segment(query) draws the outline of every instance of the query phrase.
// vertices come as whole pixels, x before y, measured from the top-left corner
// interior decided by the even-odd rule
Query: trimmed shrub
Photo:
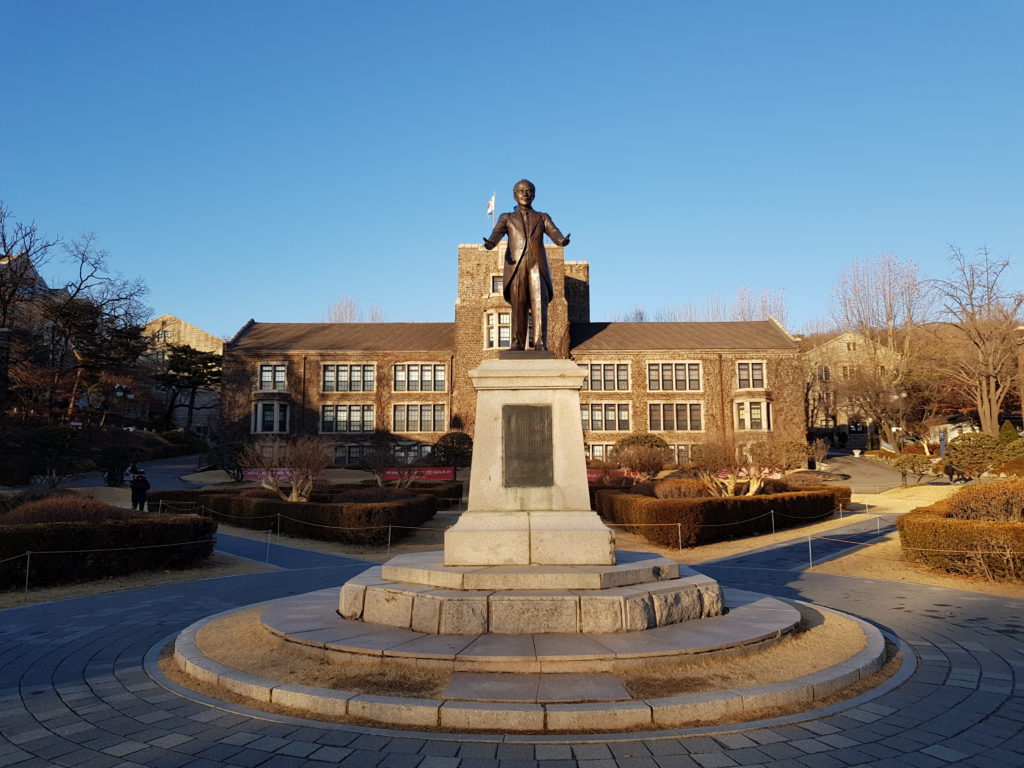
[[[910,559],[948,573],[981,576],[993,581],[1019,581],[1024,579],[1024,525],[1019,523],[961,519],[951,516],[948,500],[900,516],[896,523],[904,553]]]
[[[1003,460],[1008,461],[1024,457],[1024,438],[1020,438],[1004,444],[1000,447],[1000,455]]]
[[[0,564],[0,587],[15,587],[25,584],[27,564],[30,587],[103,578],[134,573],[139,571],[189,567],[212,553],[216,522],[193,515],[168,515],[99,522],[63,522],[5,525],[0,536],[0,561],[15,557]],[[31,551],[31,559],[18,556]]]
[[[249,488],[241,490],[238,493],[240,497],[247,498],[280,499],[279,493],[271,489],[259,487],[260,488]]]
[[[138,516],[138,513],[115,507],[91,497],[83,496],[57,495],[27,502],[0,516],[0,525],[40,523],[75,522],[99,522],[111,520],[120,520]]]
[[[836,506],[837,488],[819,488],[811,490],[753,496],[687,498],[658,498],[610,490],[597,492],[597,511],[606,521],[621,525],[653,542],[666,546],[675,546],[681,541],[682,546],[687,547],[771,532],[773,511],[776,530],[794,527],[829,518]]]
[[[981,520],[999,522],[1024,522],[1024,479],[1008,479],[977,486],[965,487],[946,500],[946,508],[949,516],[967,520]]]
[[[960,471],[971,477],[979,477],[984,473],[988,471],[999,461],[1000,453],[1000,447],[997,439],[989,435],[981,433],[966,433],[950,441],[945,457]]]
[[[1009,460],[998,466],[995,470],[1001,473],[1013,476],[1024,477],[1024,456],[1020,456]]]
[[[661,499],[709,497],[706,485],[700,480],[686,478],[661,480],[653,486],[653,495]]]
[[[11,494],[0,494],[0,517],[19,506],[26,503],[42,499],[58,497],[77,497],[78,493],[70,489],[33,489]]]
[[[378,486],[352,489],[336,495],[334,501],[341,503],[359,503],[389,501],[413,498],[415,495],[404,489]]]
[[[998,440],[1001,445],[1006,445],[1018,440],[1020,437],[1016,428],[1012,422],[1008,420],[1004,420],[1000,426]]]
[[[171,505],[195,504],[210,511],[215,519],[230,525],[257,530],[274,530],[286,535],[360,545],[380,545],[388,541],[388,526],[392,527],[391,540],[400,539],[434,515],[436,508],[434,496],[414,493],[416,489],[409,489],[413,493],[408,498],[374,502],[325,503],[315,502],[286,502],[276,498],[256,498],[243,496],[236,491],[161,491],[150,494],[150,501],[156,509],[161,499]],[[373,491],[373,487],[364,486],[362,490]]]

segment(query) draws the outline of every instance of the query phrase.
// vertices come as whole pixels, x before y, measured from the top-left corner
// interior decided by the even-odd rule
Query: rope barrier
[[[31,551],[32,555],[41,554],[73,554],[80,553],[121,551],[149,549],[166,547],[181,546],[192,544],[215,542],[215,538],[210,539],[153,545],[144,545],[133,547],[105,548],[97,549],[65,550],[37,551]],[[30,553],[25,553],[17,557],[23,556]]]

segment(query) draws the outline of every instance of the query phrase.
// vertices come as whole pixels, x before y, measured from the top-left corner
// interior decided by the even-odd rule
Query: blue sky
[[[513,4],[458,2],[0,0],[4,45],[4,117],[0,122],[0,196],[17,216],[63,238],[94,231],[116,270],[147,280],[154,314],[173,313],[215,334],[230,336],[247,321],[316,322],[342,294],[382,309],[389,320],[451,321],[455,296],[456,246],[489,234],[485,203],[496,189],[498,211],[512,209],[512,183],[524,176],[538,184],[536,205],[573,236],[566,258],[590,261],[592,319],[611,319],[639,304],[650,310],[733,296],[739,287],[786,292],[793,331],[826,312],[834,279],[852,261],[891,251],[941,277],[950,244],[1019,260],[1024,252],[1024,3],[1013,0],[890,2],[554,2]],[[55,283],[61,276],[56,264],[44,274]]]

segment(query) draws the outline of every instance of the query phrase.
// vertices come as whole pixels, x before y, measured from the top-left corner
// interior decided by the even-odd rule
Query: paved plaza
[[[937,588],[805,572],[804,541],[700,567],[725,585],[819,603],[862,616],[903,639],[912,650],[912,664],[882,692],[814,713],[755,723],[668,732],[529,737],[416,733],[325,724],[254,712],[182,692],[151,672],[156,652],[179,630],[201,617],[252,603],[337,585],[369,565],[362,561],[274,546],[271,559],[282,571],[162,586],[9,609],[0,613],[0,766],[150,766],[154,768],[244,766],[270,768],[341,765],[369,768],[559,768],[576,765],[598,768],[717,768],[729,766],[984,766],[1024,766],[1024,601]],[[265,545],[221,534],[218,548],[263,559]]]

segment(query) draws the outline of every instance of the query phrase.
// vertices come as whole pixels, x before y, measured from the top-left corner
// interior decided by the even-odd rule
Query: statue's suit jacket
[[[526,211],[526,227],[519,206],[513,211],[501,214],[490,237],[484,244],[489,249],[495,247],[504,236],[508,235],[508,244],[503,273],[503,294],[506,300],[511,302],[510,293],[512,283],[519,279],[524,279],[530,267],[535,264],[539,266],[543,285],[546,289],[548,301],[554,296],[553,285],[543,240],[545,233],[556,245],[564,245],[565,238],[555,225],[548,214],[530,209]]]

